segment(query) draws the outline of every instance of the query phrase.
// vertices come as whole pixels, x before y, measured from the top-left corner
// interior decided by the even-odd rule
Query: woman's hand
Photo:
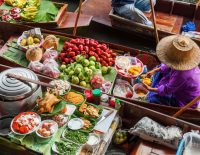
[[[146,85],[148,84],[142,83],[145,89],[149,90],[147,91],[157,92],[157,88],[153,88],[153,87]]]
[[[156,72],[160,71],[160,67],[158,68],[156,68],[146,73],[146,77],[150,77],[156,73]]]

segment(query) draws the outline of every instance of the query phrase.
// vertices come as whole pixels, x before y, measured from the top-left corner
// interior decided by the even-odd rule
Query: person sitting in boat
[[[150,4],[150,0],[112,0],[112,6],[115,12],[121,16],[134,21],[137,22],[147,25],[152,25],[152,22],[145,16],[143,12],[150,12],[151,10]],[[156,0],[153,0],[154,5],[156,4]]]
[[[158,58],[162,63],[159,67],[152,70],[147,73],[147,77],[153,75],[152,83],[151,87],[143,83],[146,89],[150,91],[147,98],[150,103],[154,103],[163,104],[171,106],[175,106],[182,107],[184,106],[195,98],[200,95],[200,71],[199,67],[200,59],[200,50],[198,46],[194,41],[187,37],[179,35],[173,35],[168,37],[163,38],[158,44],[156,49],[156,53]],[[192,106],[192,108],[195,108],[199,102]]]

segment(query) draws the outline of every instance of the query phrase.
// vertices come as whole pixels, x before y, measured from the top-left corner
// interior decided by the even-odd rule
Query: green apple
[[[77,63],[75,67],[75,68],[79,68],[83,69],[83,68],[82,64],[78,63]]]
[[[92,76],[93,72],[92,69],[88,69],[86,72],[86,73],[88,76]]]
[[[60,68],[61,72],[62,71],[66,69],[66,65],[61,65]]]
[[[78,67],[77,69],[76,67],[74,73],[77,74],[79,74],[80,73],[82,69]]]
[[[94,71],[96,70],[95,66],[89,66],[89,70],[90,69]]]
[[[79,78],[76,76],[72,76],[72,78],[71,82],[74,84],[79,84]]]
[[[91,86],[88,82],[86,85],[86,88],[91,88]]]
[[[83,64],[84,68],[85,67],[89,66],[89,60],[85,59],[82,64]]]
[[[59,78],[64,79],[64,75],[65,77],[64,73],[60,73]]]
[[[101,69],[101,63],[100,62],[96,62],[96,65],[95,65],[97,69]]]
[[[109,67],[103,66],[102,69],[102,74],[107,74],[108,68]]]
[[[85,86],[87,85],[85,81],[81,81],[79,85],[83,87],[87,87]]]
[[[96,57],[95,56],[91,56],[89,59],[90,61],[94,61],[95,62],[96,61]]]
[[[80,80],[84,80],[85,78],[84,74],[81,72],[81,74],[80,72],[78,76]]]
[[[112,69],[111,65],[110,67],[109,65],[108,68],[107,73],[109,73]]]
[[[89,61],[89,66],[95,66],[95,62],[93,61]]]
[[[89,68],[88,67],[84,67],[84,70],[86,73]]]
[[[81,63],[84,59],[84,56],[78,55],[76,57],[76,62],[77,62]]]

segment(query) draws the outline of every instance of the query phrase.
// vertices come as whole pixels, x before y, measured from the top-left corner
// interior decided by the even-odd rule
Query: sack
[[[179,141],[182,137],[182,130],[179,128],[175,126],[169,126],[165,127],[158,123],[147,117],[143,117],[134,127],[129,130],[130,134],[136,135],[145,140],[153,142],[167,146],[171,148],[176,149],[178,146]]]

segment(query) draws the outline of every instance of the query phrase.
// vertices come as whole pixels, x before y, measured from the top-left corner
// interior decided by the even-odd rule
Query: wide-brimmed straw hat
[[[156,50],[157,56],[161,62],[167,65],[167,66],[176,70],[189,70],[199,65],[200,61],[200,50],[198,46],[194,41],[187,37],[180,35],[174,35],[163,38],[158,44]]]

